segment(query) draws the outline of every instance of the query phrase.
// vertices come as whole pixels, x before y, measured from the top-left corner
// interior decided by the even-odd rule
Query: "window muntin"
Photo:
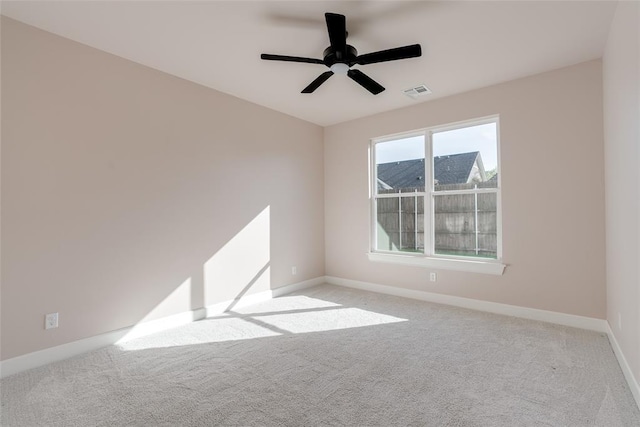
[[[407,135],[386,138],[372,141],[373,164],[374,168],[372,187],[372,251],[468,259],[501,259],[500,206],[498,147],[498,121],[496,117],[484,120],[425,130]]]

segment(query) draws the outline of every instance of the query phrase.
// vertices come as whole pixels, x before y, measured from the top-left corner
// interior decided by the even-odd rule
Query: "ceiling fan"
[[[421,46],[417,44],[411,45],[359,55],[354,47],[345,43],[348,35],[346,28],[346,19],[344,15],[332,13],[325,13],[325,17],[330,41],[330,46],[324,50],[323,59],[319,59],[291,56],[268,54],[261,54],[261,59],[268,60],[321,64],[331,69],[323,73],[307,86],[301,93],[312,93],[334,74],[345,74],[370,92],[375,95],[381,93],[385,88],[358,69],[351,69],[355,65],[364,65],[410,58],[421,56]]]

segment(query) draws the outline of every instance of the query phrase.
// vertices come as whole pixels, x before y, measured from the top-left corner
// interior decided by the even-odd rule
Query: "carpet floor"
[[[3,426],[408,426],[575,426],[640,427],[640,415],[605,334],[331,286],[323,285],[146,337],[139,338],[5,378],[0,382]]]

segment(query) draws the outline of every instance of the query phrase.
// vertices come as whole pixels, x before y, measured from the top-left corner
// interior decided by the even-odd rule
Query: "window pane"
[[[497,188],[498,169],[497,158],[497,123],[491,123],[466,127],[448,131],[437,132],[432,135],[433,145],[433,179],[435,191],[469,189],[476,188]]]
[[[434,250],[436,254],[444,255],[474,256],[497,259],[497,193],[481,193],[475,194],[434,195]]]
[[[425,152],[424,135],[377,143],[375,145],[375,154],[377,179],[376,186],[378,194],[391,193],[425,191],[425,166],[424,162]]]
[[[424,252],[424,198],[420,196],[403,197],[379,198],[376,201],[377,224],[376,232],[377,241],[376,250],[389,251],[416,252]]]

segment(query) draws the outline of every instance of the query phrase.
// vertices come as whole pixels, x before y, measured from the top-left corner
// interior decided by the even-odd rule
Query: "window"
[[[498,262],[501,258],[500,198],[499,152],[498,148],[499,132],[497,116],[485,119],[427,129],[403,135],[374,139],[372,143],[372,180],[371,185],[372,217],[371,256],[372,260],[399,261],[398,255],[409,255],[413,258],[402,257],[402,262],[445,268],[465,269],[472,265],[471,271],[502,272],[504,267]],[[464,261],[475,261],[471,265]]]

